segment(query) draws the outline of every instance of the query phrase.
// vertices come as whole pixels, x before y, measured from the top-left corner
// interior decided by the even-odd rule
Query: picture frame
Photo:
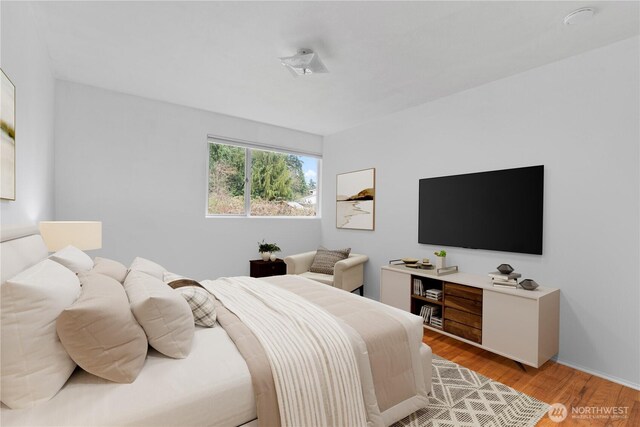
[[[14,201],[16,198],[16,142],[15,138],[16,106],[16,93],[15,86],[3,70],[0,69],[0,175],[0,199]]]
[[[375,168],[371,168],[339,174],[336,177],[336,227],[340,229],[345,229],[366,230],[371,231],[375,230]]]

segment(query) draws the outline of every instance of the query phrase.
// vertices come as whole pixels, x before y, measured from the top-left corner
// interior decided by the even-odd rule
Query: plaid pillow
[[[329,250],[321,246],[317,251],[310,269],[311,272],[332,275],[334,274],[334,267],[337,262],[348,258],[351,250],[350,248],[335,250]]]
[[[214,302],[214,297],[209,292],[202,288],[194,286],[188,286],[174,289],[183,296],[188,303],[192,311],[194,317],[194,321],[196,325],[207,327],[214,327],[216,323],[216,316]]]

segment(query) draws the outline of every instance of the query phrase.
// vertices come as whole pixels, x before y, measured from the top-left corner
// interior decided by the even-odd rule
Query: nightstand
[[[256,278],[272,276],[281,275],[285,275],[287,270],[285,262],[281,259],[277,259],[274,261],[250,260],[250,276]]]

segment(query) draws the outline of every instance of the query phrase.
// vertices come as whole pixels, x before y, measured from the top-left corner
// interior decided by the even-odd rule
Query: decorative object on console
[[[497,267],[498,271],[488,274],[492,281],[493,286],[500,287],[512,288],[516,288],[518,284],[517,279],[521,277],[521,273],[515,273],[513,267],[508,264],[502,264]]]
[[[0,159],[1,164],[0,191],[0,198],[7,200],[15,200],[16,190],[16,163],[15,130],[15,118],[16,106],[15,87],[4,71],[0,70],[1,83],[0,100],[1,104],[0,111],[0,132],[1,136]]]
[[[536,289],[540,285],[532,279],[525,279],[520,282],[520,285],[523,289],[531,291]]]
[[[375,226],[375,168],[340,174],[336,176],[336,227],[344,229],[374,230]]]
[[[442,250],[434,252],[434,255],[436,255],[436,269],[442,269],[446,267],[446,256],[447,254],[445,250]]]
[[[508,264],[500,264],[497,268],[497,269],[501,274],[505,274],[507,275],[513,272],[514,270],[512,266]]]
[[[259,247],[258,251],[261,255],[263,261],[269,261],[269,260],[273,261],[277,258],[274,254],[281,251],[278,245],[274,243],[265,243],[263,238],[262,242],[258,242]]]
[[[49,251],[54,252],[62,249],[70,245],[82,250],[89,250],[100,249],[102,246],[102,221],[43,221],[39,223],[40,233]]]

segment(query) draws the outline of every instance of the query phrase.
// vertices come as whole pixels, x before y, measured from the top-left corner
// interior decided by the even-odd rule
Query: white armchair
[[[364,265],[368,260],[368,256],[351,253],[348,258],[337,262],[334,268],[334,275],[330,275],[311,272],[309,270],[315,257],[316,251],[311,251],[304,253],[288,256],[284,258],[287,268],[287,274],[301,275],[310,279],[341,289],[351,292],[357,289],[361,295],[363,295],[364,277]]]

